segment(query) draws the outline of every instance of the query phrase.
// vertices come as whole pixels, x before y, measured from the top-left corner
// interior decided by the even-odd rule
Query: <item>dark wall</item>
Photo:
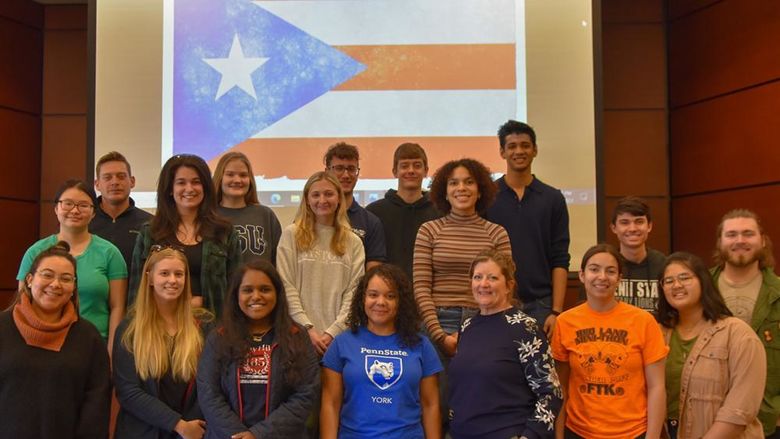
[[[608,228],[612,210],[619,199],[627,195],[641,196],[649,203],[653,219],[653,230],[650,235],[649,245],[665,253],[670,249],[668,157],[668,129],[666,65],[665,13],[663,0],[602,0],[602,15],[603,119],[602,170],[604,202],[602,208],[604,235],[611,244],[618,245],[616,237]]]
[[[669,2],[669,22],[668,39],[672,209],[673,228],[672,241],[674,249],[687,249],[709,260],[715,243],[715,229],[722,215],[728,210],[739,207],[749,208],[759,213],[769,234],[780,238],[780,144],[780,2],[769,0],[674,1]]]
[[[0,229],[3,230],[2,246],[3,262],[0,266],[0,307],[4,307],[15,291],[18,262],[25,249],[38,238],[39,196],[40,189],[41,133],[43,26],[43,7],[27,0],[3,0],[0,4],[0,58],[0,107],[0,163],[4,164],[0,177]]]

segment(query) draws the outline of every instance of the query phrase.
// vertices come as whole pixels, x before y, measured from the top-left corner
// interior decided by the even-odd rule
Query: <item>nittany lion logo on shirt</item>
[[[395,357],[372,355],[365,355],[365,370],[369,380],[375,384],[380,390],[386,390],[397,382],[401,377],[403,370],[403,363],[400,357]]]

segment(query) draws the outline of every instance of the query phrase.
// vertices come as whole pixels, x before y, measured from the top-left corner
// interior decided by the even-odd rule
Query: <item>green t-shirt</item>
[[[105,340],[108,336],[109,316],[109,280],[124,279],[128,276],[126,264],[119,250],[110,242],[92,233],[90,243],[82,254],[76,257],[76,270],[80,316],[94,325]],[[57,234],[39,240],[31,246],[24,254],[16,280],[23,281],[37,255],[57,243]]]
[[[680,339],[678,332],[673,330],[669,344],[670,351],[666,361],[665,373],[667,396],[667,418],[672,419],[679,419],[679,400],[681,384],[681,374],[687,357],[695,343],[698,337],[688,340],[684,340]]]

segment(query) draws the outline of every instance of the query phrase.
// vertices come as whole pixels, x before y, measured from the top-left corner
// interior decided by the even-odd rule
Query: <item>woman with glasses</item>
[[[193,309],[191,305],[190,279],[186,258],[182,252],[169,247],[153,246],[143,268],[139,292],[134,306],[117,330],[113,359],[113,375],[120,408],[114,438],[153,439],[171,438],[200,439],[204,436],[205,424],[195,390],[195,376],[206,333],[213,316],[201,308]]]
[[[20,282],[19,293],[11,307],[0,315],[0,436],[6,438],[71,438],[102,439],[108,437],[110,409],[110,390],[109,361],[104,342],[94,325],[79,317],[78,308],[81,279],[69,245],[62,240],[51,247],[37,251]]]
[[[346,329],[346,320],[353,294],[358,282],[364,271],[364,250],[360,239],[351,229],[346,213],[345,201],[341,186],[336,179],[323,170],[312,175],[305,184],[301,201],[294,224],[287,226],[283,231],[277,254],[278,269],[284,284],[291,316],[295,322],[306,328],[312,344],[319,355],[324,354],[334,337]]]
[[[621,257],[615,248],[607,244],[599,244],[588,249],[582,258],[579,276],[586,293],[586,302],[562,313],[557,319],[551,342],[552,352],[564,395],[564,407],[557,422],[557,438],[572,439],[658,439],[662,432],[665,408],[664,363],[668,351],[657,323],[649,312],[617,300],[616,293],[623,271]]]
[[[78,180],[68,180],[60,188],[55,196],[55,211],[59,224],[59,232],[42,239],[31,246],[25,253],[21,262],[17,278],[21,285],[36,256],[59,241],[68,242],[70,253],[78,261],[77,271],[79,286],[79,315],[94,325],[108,345],[109,352],[111,352],[115,331],[124,316],[127,286],[127,267],[119,250],[110,242],[88,231],[89,222],[95,217],[96,197],[92,186]]]
[[[218,213],[231,221],[239,238],[242,256],[245,262],[251,259],[263,259],[275,264],[277,247],[281,234],[281,226],[274,212],[270,208],[259,203],[254,175],[249,159],[241,152],[232,151],[224,154],[220,159],[214,171],[214,182],[218,206]]]
[[[152,246],[156,244],[180,248],[187,258],[191,276],[192,306],[204,308],[219,316],[230,275],[242,261],[237,237],[231,224],[217,214],[214,187],[208,165],[201,157],[184,154],[171,157],[163,166],[158,180],[156,212],[150,223],[142,227],[134,249],[131,267],[128,304],[132,304],[138,291],[143,266]]]
[[[760,439],[764,437],[761,424],[757,418],[766,381],[766,355],[762,343],[751,327],[740,319],[733,317],[701,259],[689,253],[677,252],[666,258],[660,283],[664,292],[659,298],[657,315],[670,351],[666,362],[667,430],[671,439],[708,438]]]

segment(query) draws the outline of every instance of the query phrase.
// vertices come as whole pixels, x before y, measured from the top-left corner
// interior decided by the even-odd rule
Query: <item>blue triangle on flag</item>
[[[173,123],[173,153],[194,153],[208,160],[266,128],[364,70],[365,66],[352,58],[248,0],[178,0],[174,2]],[[251,80],[257,99],[237,86],[216,99],[222,74],[203,59],[227,58],[235,35],[239,38],[244,57],[269,59],[252,73]]]

